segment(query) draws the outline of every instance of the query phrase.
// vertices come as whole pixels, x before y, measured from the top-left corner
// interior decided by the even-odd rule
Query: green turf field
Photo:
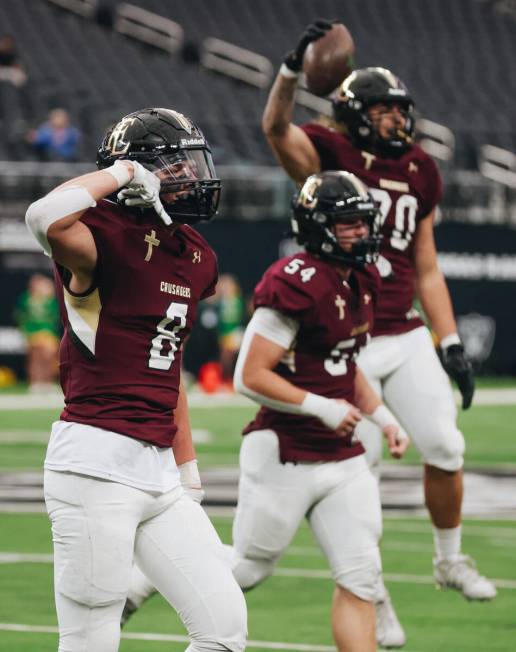
[[[428,519],[410,517],[386,518],[383,545],[383,557],[386,580],[408,636],[406,652],[512,652],[516,647],[516,521],[467,520],[464,527],[464,550],[475,557],[483,573],[499,581],[499,596],[491,603],[469,603],[456,593],[435,591],[431,575],[432,538]],[[332,646],[329,613],[332,586],[325,561],[314,543],[307,527],[303,526],[279,566],[276,575],[248,595],[250,650],[277,649],[304,652],[327,652]],[[50,529],[46,514],[0,514],[0,652],[56,652],[56,622],[53,602]],[[475,405],[471,410],[459,413],[459,425],[467,437],[466,466],[473,467],[516,469],[516,405]],[[28,469],[41,469],[51,422],[57,418],[59,410],[0,410],[0,472]],[[199,440],[197,447],[201,467],[237,465],[241,428],[254,414],[254,407],[215,406],[208,409],[191,408],[191,421]],[[137,613],[124,632],[120,652],[152,652],[185,650],[185,632],[171,609],[160,597],[155,597]],[[214,521],[224,541],[230,542],[231,518],[216,517]],[[413,450],[407,458],[408,463],[417,461],[417,454]],[[41,555],[35,563],[22,556]],[[15,564],[10,554],[22,555]]]
[[[483,572],[504,581],[507,588],[499,588],[499,596],[492,603],[469,603],[456,593],[436,591],[430,579],[431,540],[430,527],[425,519],[386,519],[383,552],[386,580],[408,634],[407,652],[509,652],[514,649],[516,633],[516,565],[513,560],[516,547],[516,524],[508,522],[466,521],[464,528],[464,548],[477,558]],[[252,649],[267,649],[264,642],[318,646],[330,646],[329,609],[332,584],[327,576],[327,565],[312,539],[309,529],[303,525],[288,552],[281,561],[276,575],[246,596],[249,609],[249,637],[253,642]],[[50,562],[40,563],[0,563],[0,623],[34,626],[55,626],[52,590],[52,568]],[[8,552],[42,554],[51,552],[49,525],[44,514],[0,514],[0,558]],[[184,630],[171,609],[160,597],[153,597],[131,620],[125,631],[128,635],[142,632],[184,636]],[[51,634],[4,631],[0,625],[0,652],[55,652],[57,635]],[[186,647],[184,642],[123,640],[120,652],[180,650]],[[230,540],[230,518],[213,518],[224,542]],[[316,578],[308,576],[315,571]]]
[[[516,465],[516,439],[515,435],[516,405],[491,406],[479,405],[459,414],[459,426],[467,437],[466,466],[499,466]],[[0,470],[41,468],[51,423],[58,417],[58,410],[0,410]],[[196,444],[201,467],[236,465],[238,461],[238,449],[240,444],[242,427],[254,416],[254,407],[212,407],[205,409],[193,407],[191,411],[192,427],[203,432],[208,438],[208,442]],[[416,463],[419,458],[416,450],[412,448],[405,458],[404,463]]]

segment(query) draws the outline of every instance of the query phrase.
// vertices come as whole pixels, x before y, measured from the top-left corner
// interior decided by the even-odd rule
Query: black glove
[[[301,36],[295,49],[288,53],[284,61],[285,65],[292,71],[298,73],[302,67],[304,54],[307,48],[310,43],[319,39],[325,35],[332,27],[336,21],[332,21],[323,19],[320,19],[307,26],[307,27]]]
[[[462,344],[452,344],[442,351],[442,363],[445,370],[450,377],[456,382],[462,397],[462,408],[465,410],[469,408],[472,402],[475,389],[475,382],[472,365],[465,357]]]

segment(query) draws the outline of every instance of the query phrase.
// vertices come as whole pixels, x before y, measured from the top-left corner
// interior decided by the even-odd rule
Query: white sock
[[[433,532],[435,552],[438,560],[448,559],[453,559],[459,555],[461,550],[461,525],[454,528],[440,529],[433,526]]]

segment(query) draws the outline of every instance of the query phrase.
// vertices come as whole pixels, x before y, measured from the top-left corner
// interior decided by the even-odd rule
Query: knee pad
[[[249,558],[243,557],[235,553],[232,563],[232,571],[235,578],[240,587],[245,591],[253,588],[272,574],[276,560],[270,559],[265,559]]]
[[[335,582],[340,586],[359,598],[366,601],[375,601],[382,592],[382,586],[381,565],[379,549],[375,549],[352,560],[346,566],[339,569],[334,573]]]
[[[425,463],[443,470],[452,472],[461,469],[464,463],[464,456],[465,444],[463,435],[458,429],[454,428],[432,440],[423,452],[423,458]]]

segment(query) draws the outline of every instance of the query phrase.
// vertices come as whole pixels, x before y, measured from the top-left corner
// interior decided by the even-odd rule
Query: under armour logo
[[[156,247],[160,245],[160,240],[157,239],[155,230],[151,230],[151,233],[146,235],[144,239],[148,244],[148,248],[147,253],[145,259],[146,262],[149,262],[152,256],[153,251],[153,247],[156,246]]]
[[[346,304],[346,303],[339,294],[337,294],[335,300],[335,305],[338,309],[339,313],[339,320],[343,320],[345,316],[345,313],[344,308]]]
[[[193,253],[192,262],[195,263],[200,263],[201,261],[201,253],[199,250],[195,250]]]
[[[369,294],[365,294],[364,297],[364,302],[367,306],[368,305],[371,299],[371,296]]]
[[[418,165],[412,161],[410,161],[409,164],[409,172],[412,172],[417,173],[418,171]]]

